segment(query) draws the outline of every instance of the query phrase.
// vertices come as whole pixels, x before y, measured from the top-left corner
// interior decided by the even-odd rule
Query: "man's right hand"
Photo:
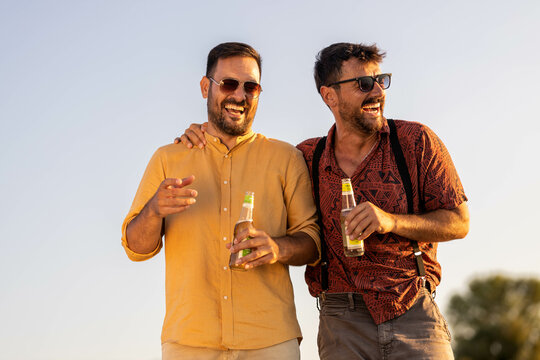
[[[195,177],[192,175],[184,179],[174,178],[167,178],[161,183],[153,197],[150,200],[147,207],[149,216],[163,218],[168,215],[179,213],[187,209],[188,207],[196,202],[197,190],[184,188],[192,183],[193,183]]]
[[[204,134],[206,131],[208,124],[207,122],[202,124],[193,123],[186,129],[184,134],[179,137],[175,138],[174,143],[177,144],[181,142],[183,144],[187,147],[191,149],[193,146],[197,146],[202,149],[206,144],[206,140]]]
[[[128,225],[126,231],[128,247],[137,254],[148,254],[155,250],[158,246],[163,233],[163,220],[167,215],[179,213],[185,210],[192,204],[196,203],[197,190],[184,188],[194,182],[195,177],[192,175],[184,179],[174,178],[168,178],[162,181],[154,195],[147,203],[142,210]]]

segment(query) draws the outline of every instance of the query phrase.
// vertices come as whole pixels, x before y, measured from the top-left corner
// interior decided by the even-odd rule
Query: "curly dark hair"
[[[375,44],[371,45],[344,43],[335,43],[321,50],[317,55],[314,70],[314,78],[319,94],[321,86],[326,86],[334,82],[338,81],[341,75],[341,70],[343,62],[351,58],[355,58],[364,63],[375,63],[380,64],[387,53],[381,51]]]

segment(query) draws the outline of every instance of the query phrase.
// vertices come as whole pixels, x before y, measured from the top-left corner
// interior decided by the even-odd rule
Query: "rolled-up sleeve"
[[[467,200],[463,187],[448,150],[438,136],[427,126],[423,126],[416,148],[417,162],[420,164],[419,169],[419,180],[420,192],[424,206],[426,211],[433,211],[439,209],[445,209],[449,210],[455,208]]]
[[[302,154],[299,150],[294,149],[290,158],[287,170],[284,190],[284,194],[287,210],[288,225],[287,230],[288,235],[299,232],[303,232],[310,236],[316,244],[318,251],[318,259],[314,263],[308,265],[316,265],[320,259],[321,248],[319,231],[320,231],[317,221],[316,209],[312,194],[312,186],[307,167]]]
[[[153,196],[161,183],[165,178],[165,173],[161,153],[161,149],[158,149],[152,157],[146,169],[137,191],[131,207],[122,225],[122,245],[129,259],[133,261],[143,261],[151,258],[157,254],[161,249],[163,245],[162,239],[161,238],[155,250],[147,254],[140,254],[135,252],[128,247],[127,238],[127,228],[130,222],[139,214],[146,204]]]

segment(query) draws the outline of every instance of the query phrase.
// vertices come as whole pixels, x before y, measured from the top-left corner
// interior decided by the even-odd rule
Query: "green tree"
[[[477,278],[470,282],[466,293],[452,296],[447,313],[450,324],[453,331],[455,356],[457,360],[482,360],[486,359],[517,360],[540,360],[540,280],[532,278],[515,279],[499,275],[482,278]]]

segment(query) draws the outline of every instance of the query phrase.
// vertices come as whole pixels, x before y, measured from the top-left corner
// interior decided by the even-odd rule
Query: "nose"
[[[374,86],[370,93],[374,96],[381,96],[385,94],[385,91],[379,83],[380,82],[375,81],[374,84]]]
[[[242,99],[247,99],[247,93],[245,92],[244,85],[243,83],[240,83],[233,93],[232,92],[232,96],[236,99],[239,99],[244,100]]]

